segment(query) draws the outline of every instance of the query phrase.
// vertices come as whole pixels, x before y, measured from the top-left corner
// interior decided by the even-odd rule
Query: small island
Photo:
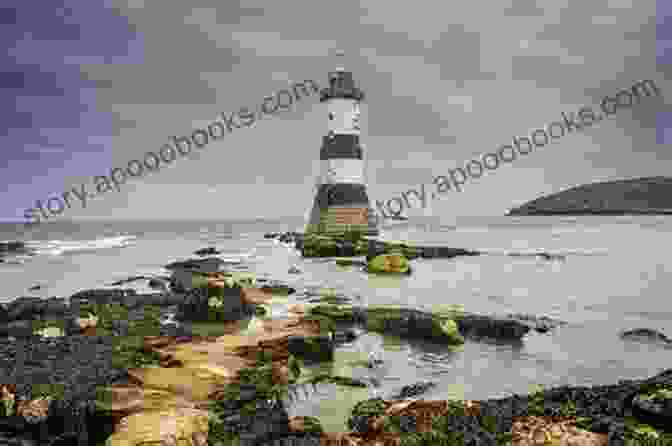
[[[553,194],[541,197],[526,203],[507,212],[507,216],[541,215],[672,215],[672,177],[663,177],[659,176],[591,183],[575,187]]]

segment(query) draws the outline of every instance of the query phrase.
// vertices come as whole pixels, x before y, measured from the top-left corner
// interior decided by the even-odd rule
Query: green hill
[[[511,216],[530,215],[626,215],[649,214],[672,214],[672,177],[647,177],[632,179],[593,183],[579,186],[533,200],[509,211],[507,215]]]

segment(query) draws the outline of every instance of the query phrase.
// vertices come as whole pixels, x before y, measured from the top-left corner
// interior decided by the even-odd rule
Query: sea
[[[539,386],[612,384],[622,379],[646,378],[672,366],[672,350],[659,345],[621,340],[618,333],[633,328],[650,328],[672,337],[672,216],[527,216],[523,217],[463,217],[446,224],[434,217],[419,217],[384,229],[383,240],[403,240],[423,246],[438,245],[479,250],[483,255],[445,259],[413,259],[413,274],[401,277],[370,276],[358,268],[346,268],[324,259],[304,259],[290,246],[264,237],[265,232],[300,231],[304,219],[217,221],[98,221],[45,223],[26,234],[22,225],[0,224],[0,240],[22,240],[34,251],[33,255],[7,256],[0,265],[0,303],[20,296],[67,297],[80,290],[107,287],[113,282],[137,275],[168,275],[165,264],[194,257],[194,250],[215,246],[232,269],[246,270],[291,284],[298,291],[274,308],[274,314],[322,289],[352,298],[353,303],[367,305],[395,304],[429,311],[460,304],[468,312],[497,315],[520,313],[556,318],[568,323],[546,334],[531,332],[519,342],[468,340],[459,350],[422,341],[410,341],[368,333],[336,354],[343,355],[375,355],[383,359],[382,366],[364,373],[372,384],[366,391],[377,396],[387,395],[406,384],[431,381],[438,385],[425,398],[486,399],[526,393]],[[338,399],[338,394],[327,389],[322,397],[308,397],[295,409],[306,414],[328,399]],[[290,266],[298,267],[300,274],[290,273]],[[551,254],[550,258],[539,257],[538,253]]]

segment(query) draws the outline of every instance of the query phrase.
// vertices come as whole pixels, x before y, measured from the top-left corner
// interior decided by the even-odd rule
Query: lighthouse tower
[[[364,178],[363,150],[359,143],[360,131],[360,103],[364,98],[364,93],[356,87],[351,73],[340,67],[329,74],[329,87],[321,89],[320,102],[327,104],[328,132],[323,138],[320,154],[320,173],[313,206],[309,216],[306,231],[328,235],[337,235],[349,230],[359,231],[370,236],[379,236],[375,213],[370,205]]]

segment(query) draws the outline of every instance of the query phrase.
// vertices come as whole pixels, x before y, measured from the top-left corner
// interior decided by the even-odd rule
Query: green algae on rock
[[[339,255],[339,248],[337,242],[332,237],[311,234],[303,239],[302,256],[307,258],[314,257],[334,257]]]
[[[384,415],[386,407],[382,398],[374,398],[356,403],[352,410],[349,418],[347,422],[347,425],[350,430],[361,433],[366,432],[368,428],[368,422],[370,418],[379,417]]]
[[[123,305],[119,303],[100,304],[94,303],[79,303],[78,314],[83,315],[94,314],[98,319],[96,327],[96,335],[113,337],[114,345],[112,363],[114,367],[124,369],[158,365],[160,357],[155,352],[148,352],[144,350],[144,336],[158,335],[160,328],[160,318],[161,306],[151,305],[142,306],[143,318],[134,320],[129,317],[130,311]],[[129,329],[127,334],[123,336],[114,336],[113,326],[115,321],[128,321]],[[44,325],[48,326],[51,321],[39,321],[37,326]]]
[[[408,259],[401,254],[397,253],[390,253],[377,256],[370,260],[367,265],[367,272],[377,274],[410,274],[411,271]]]
[[[360,310],[365,318],[367,330],[384,334],[388,332],[392,334],[406,336],[417,336],[431,339],[437,342],[444,342],[450,345],[464,345],[464,339],[459,332],[456,322],[445,312],[437,314],[426,314],[416,311],[394,306],[374,306],[360,309],[349,305],[339,305],[319,304],[309,309],[308,316],[316,316],[325,317],[334,321],[354,323],[358,322]],[[403,330],[403,323],[407,323],[410,315],[415,316],[423,316],[423,325],[416,324],[413,330]],[[450,315],[459,317],[460,313],[456,311]]]
[[[219,398],[210,404],[209,429],[209,444],[240,445],[240,432],[233,431],[226,424],[226,419],[231,413],[232,405],[239,408],[241,417],[254,417],[259,402],[266,402],[270,401],[272,405],[281,405],[283,399],[289,395],[289,385],[296,382],[301,373],[300,362],[290,354],[288,359],[289,379],[289,384],[277,383],[278,377],[274,374],[272,356],[260,350],[257,355],[257,361],[253,367],[242,369],[238,374],[239,380],[234,383],[228,384],[221,393]]]

